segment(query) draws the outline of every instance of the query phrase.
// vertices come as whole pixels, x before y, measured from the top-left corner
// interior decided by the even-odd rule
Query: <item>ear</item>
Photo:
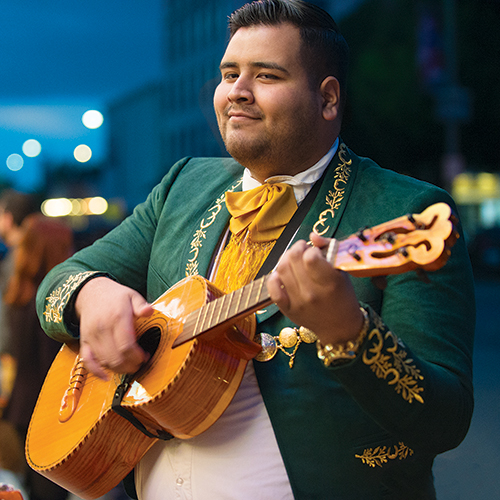
[[[340,98],[340,85],[337,79],[332,76],[327,76],[320,85],[320,91],[323,98],[323,109],[322,113],[325,120],[332,121],[339,116]]]

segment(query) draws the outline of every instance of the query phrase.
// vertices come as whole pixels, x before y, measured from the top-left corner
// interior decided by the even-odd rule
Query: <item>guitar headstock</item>
[[[330,249],[332,256],[331,263],[337,268],[345,271],[354,276],[364,277],[381,276],[392,274],[398,274],[417,269],[434,271],[442,267],[446,262],[450,254],[450,249],[454,244],[458,236],[454,226],[455,219],[449,206],[445,203],[438,203],[428,207],[420,214],[410,214],[373,227],[363,229],[346,239],[335,243],[337,251]]]

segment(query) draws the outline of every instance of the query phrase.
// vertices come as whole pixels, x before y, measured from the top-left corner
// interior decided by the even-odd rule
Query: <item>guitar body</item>
[[[136,373],[121,405],[129,410],[153,433],[164,430],[176,437],[184,439],[200,434],[213,424],[228,406],[241,382],[247,362],[261,349],[252,340],[255,330],[255,317],[251,315],[240,320],[233,326],[213,330],[208,334],[187,342],[173,349],[172,344],[182,331],[185,316],[223,294],[202,277],[196,276],[181,281],[153,303],[155,312],[151,317],[138,320],[136,325],[139,341],[152,333],[159,334],[155,350],[147,364]],[[146,435],[112,410],[111,406],[116,389],[122,382],[123,376],[109,372],[109,381],[104,381],[86,372],[78,355],[78,345],[64,345],[56,357],[44,383],[30,423],[26,444],[26,454],[29,465],[36,471],[84,499],[92,499],[103,495],[121,481],[157,440]]]

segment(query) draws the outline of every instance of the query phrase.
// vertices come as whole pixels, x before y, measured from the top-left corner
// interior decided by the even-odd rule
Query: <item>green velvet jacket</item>
[[[360,302],[369,309],[371,320],[370,331],[357,358],[344,365],[326,368],[317,357],[315,344],[301,344],[291,370],[288,357],[280,352],[268,363],[253,362],[264,399],[296,499],[435,499],[431,466],[436,455],[459,445],[468,430],[473,408],[472,373],[472,349],[475,317],[472,275],[464,240],[459,238],[446,265],[423,280],[414,272],[390,276],[383,291],[369,278],[351,278]],[[229,218],[224,202],[224,191],[240,189],[243,167],[230,158],[188,158],[177,163],[148,197],[118,228],[51,271],[40,287],[37,298],[38,316],[48,336],[63,342],[78,335],[65,321],[76,292],[97,270],[134,289],[153,301],[178,281],[192,274],[204,275]],[[408,213],[420,213],[429,205],[442,201],[454,206],[447,193],[433,186],[381,168],[369,159],[359,158],[342,143],[327,171],[319,193],[303,223],[296,238],[307,238],[311,230],[342,240],[363,227],[376,225]],[[258,331],[277,335],[284,326],[295,326],[273,306],[258,316]]]

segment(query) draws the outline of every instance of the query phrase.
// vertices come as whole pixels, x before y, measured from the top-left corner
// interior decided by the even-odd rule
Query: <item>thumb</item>
[[[316,233],[312,232],[310,234],[310,239],[314,246],[320,248],[322,248],[328,245],[330,241],[328,238],[324,238]]]
[[[147,317],[153,314],[154,310],[153,306],[149,303],[138,293],[134,293],[131,298],[131,302],[133,313],[135,317]]]

